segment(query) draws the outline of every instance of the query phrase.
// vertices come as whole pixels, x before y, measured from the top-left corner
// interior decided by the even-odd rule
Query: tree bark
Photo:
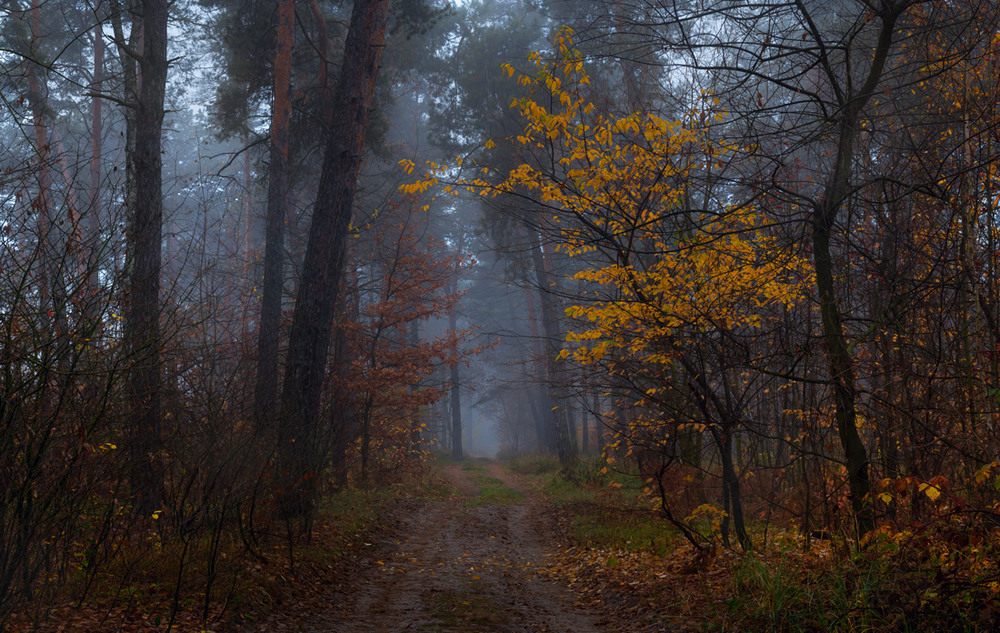
[[[293,43],[292,30],[295,15],[294,0],[279,0],[278,18],[273,76],[273,101],[270,134],[270,158],[266,218],[264,268],[261,311],[259,323],[256,386],[254,394],[254,414],[258,433],[273,431],[275,413],[277,409],[279,343],[280,339],[284,252],[284,224],[287,206],[287,183],[288,139],[290,120],[290,87]]]
[[[284,518],[303,517],[307,521],[312,516],[319,462],[313,453],[335,305],[339,292],[345,259],[346,243],[362,156],[364,141],[385,34],[389,0],[356,0],[345,44],[345,52],[339,81],[334,97],[332,126],[329,133],[290,333],[281,403],[281,431],[278,448],[279,511]]]
[[[347,257],[349,274],[345,276],[344,289],[341,296],[340,318],[334,333],[332,359],[333,366],[332,375],[333,379],[330,418],[331,439],[330,444],[332,477],[335,489],[339,490],[347,484],[349,467],[348,456],[360,430],[359,405],[349,383],[352,359],[347,327],[349,323],[357,322],[360,312],[360,296],[356,268],[353,264],[354,256],[353,250],[349,250]]]
[[[128,286],[125,316],[124,343],[133,364],[127,382],[127,390],[132,409],[132,424],[130,436],[131,482],[135,511],[145,513],[159,508],[163,498],[163,474],[158,453],[161,448],[161,401],[159,297],[163,218],[161,136],[168,65],[167,46],[168,0],[144,0],[142,4],[142,31],[143,47],[139,67],[141,82],[135,102],[135,145],[134,149],[135,205],[130,211]]]

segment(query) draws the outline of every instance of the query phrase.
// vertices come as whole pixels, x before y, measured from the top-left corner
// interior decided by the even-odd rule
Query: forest
[[[1,0],[0,22],[0,631],[300,630],[274,619],[309,604],[347,604],[301,630],[400,631],[410,615],[370,617],[352,593],[319,599],[354,576],[389,592],[377,573],[399,573],[395,591],[428,612],[422,631],[911,631],[988,631],[1000,626],[1000,5],[986,0]],[[439,574],[464,583],[422,594],[415,561],[435,547],[419,539],[440,533],[459,560],[475,549],[485,562]],[[531,566],[523,598],[561,605],[555,586],[577,596],[564,607],[501,608],[489,602],[504,576]],[[470,520],[513,532],[466,543]],[[572,621],[581,605],[605,616],[596,625]],[[489,564],[511,562],[486,580]]]

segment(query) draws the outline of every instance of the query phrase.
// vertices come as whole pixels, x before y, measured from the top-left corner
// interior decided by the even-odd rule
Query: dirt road
[[[330,591],[328,607],[293,628],[309,633],[414,632],[435,633],[522,632],[587,633],[604,631],[593,614],[575,604],[572,594],[537,573],[554,542],[554,526],[547,516],[543,499],[518,485],[497,465],[486,465],[487,474],[524,493],[524,498],[511,505],[491,505],[485,497],[477,497],[478,487],[469,473],[458,464],[446,467],[446,474],[459,494],[443,501],[410,501],[401,506],[398,529],[388,543],[371,543],[368,559],[359,561],[357,574],[340,587]]]

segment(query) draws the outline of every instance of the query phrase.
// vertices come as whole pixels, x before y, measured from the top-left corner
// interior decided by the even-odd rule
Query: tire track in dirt
[[[605,630],[599,627],[593,614],[576,604],[569,591],[538,575],[554,536],[554,525],[545,517],[543,501],[518,485],[497,464],[488,465],[489,474],[522,491],[526,497],[518,505],[498,506],[493,505],[469,506],[466,502],[475,496],[476,487],[458,464],[451,464],[444,471],[460,494],[443,501],[423,501],[401,504],[400,526],[393,541],[371,545],[371,560],[360,565],[356,576],[329,593],[327,609],[293,628],[310,633],[479,633],[508,632],[598,633]]]

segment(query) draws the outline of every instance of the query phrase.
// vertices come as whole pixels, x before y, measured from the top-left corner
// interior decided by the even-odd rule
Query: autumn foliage
[[[449,364],[467,362],[466,358],[483,350],[483,345],[471,344],[474,330],[443,330],[437,336],[419,335],[419,328],[448,315],[462,295],[449,292],[452,278],[470,266],[471,260],[464,254],[449,254],[443,241],[425,234],[427,217],[414,199],[407,197],[391,204],[358,227],[357,239],[364,251],[373,255],[370,264],[353,276],[348,303],[353,305],[354,319],[348,311],[339,326],[346,335],[346,358],[351,359],[348,371],[336,378],[335,392],[345,394],[338,405],[356,412],[359,437],[360,479],[367,482],[371,470],[388,476],[404,464],[421,460],[426,454],[433,405],[445,396],[448,384],[435,375]]]
[[[860,547],[887,537],[894,544],[960,532],[991,539],[998,500],[987,484],[994,475],[989,449],[996,408],[996,382],[992,135],[995,128],[995,76],[990,73],[996,38],[985,32],[965,32],[960,57],[948,58],[943,31],[928,30],[932,48],[916,53],[908,42],[887,73],[908,72],[906,92],[875,94],[863,126],[881,124],[880,135],[903,131],[919,117],[921,132],[908,136],[913,148],[860,135],[866,158],[857,165],[862,182],[878,167],[925,183],[905,193],[903,184],[874,179],[855,206],[847,237],[832,248],[833,279],[847,303],[845,358],[853,358],[857,410],[856,428],[870,458],[872,485],[865,499],[852,499],[843,455],[850,445],[827,386],[824,345],[816,342],[822,321],[833,313],[819,306],[813,243],[796,238],[796,222],[814,223],[811,209],[790,187],[816,192],[814,173],[797,157],[761,185],[733,175],[769,149],[727,136],[730,119],[719,96],[704,88],[671,118],[651,111],[613,113],[592,103],[586,57],[575,48],[570,30],[560,31],[550,52],[533,54],[529,73],[503,67],[525,92],[510,103],[523,125],[517,135],[488,142],[487,149],[502,144],[522,162],[508,171],[456,160],[468,177],[455,177],[454,168],[431,164],[426,178],[403,188],[410,192],[467,190],[489,199],[534,205],[537,221],[571,262],[571,277],[580,283],[565,308],[568,330],[560,358],[588,368],[609,405],[599,413],[615,437],[606,449],[607,469],[634,473],[645,481],[651,502],[699,549],[719,538],[728,547],[732,528],[744,550],[758,546],[750,523],[775,521],[804,534],[834,528]],[[854,515],[879,524],[878,532],[850,535]],[[924,100],[936,106],[917,115],[907,104]],[[931,18],[917,10],[909,17],[915,30]],[[907,55],[938,61],[915,65]]]

